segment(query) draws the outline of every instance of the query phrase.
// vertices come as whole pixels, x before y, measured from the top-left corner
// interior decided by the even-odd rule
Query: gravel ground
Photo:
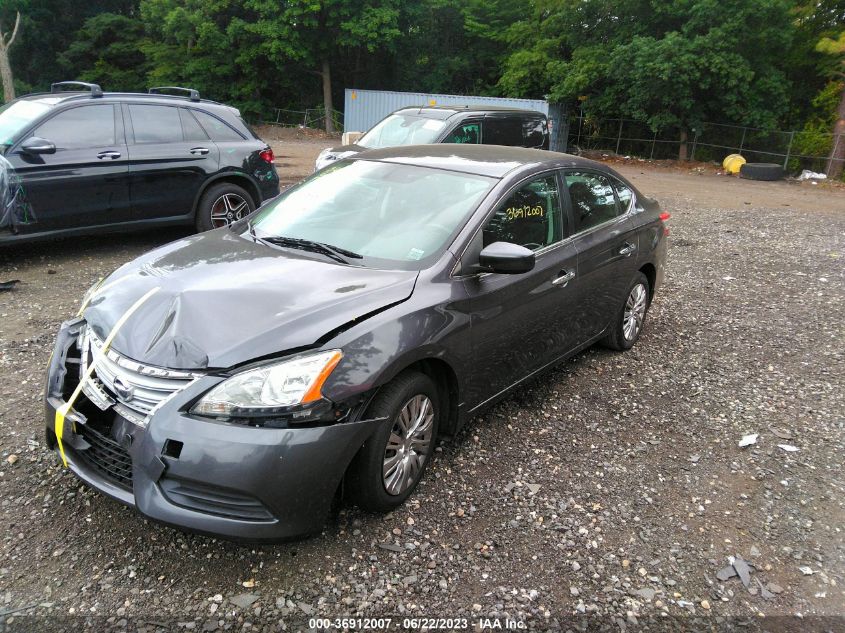
[[[643,338],[632,351],[620,355],[595,347],[522,388],[441,447],[419,490],[403,508],[383,517],[342,506],[328,521],[322,535],[295,543],[247,546],[184,533],[146,521],[128,509],[84,487],[44,449],[40,396],[44,369],[59,322],[73,314],[86,287],[127,259],[181,234],[173,232],[69,241],[0,251],[0,280],[21,279],[16,290],[0,294],[0,511],[3,527],[0,563],[0,613],[24,609],[0,621],[0,630],[46,630],[50,624],[73,630],[297,630],[311,617],[392,616],[394,627],[413,617],[465,618],[470,629],[486,624],[551,629],[585,622],[617,631],[657,619],[661,629],[732,623],[797,630],[845,630],[845,507],[843,354],[845,226],[845,192],[836,188],[782,183],[755,183],[634,163],[619,168],[672,213],[668,278],[651,310]],[[275,143],[280,165],[306,173],[315,153],[329,142]],[[751,564],[748,589],[740,577],[718,580],[732,555]],[[741,449],[738,442],[747,434],[759,434],[755,444]],[[732,570],[747,572],[738,558]]]

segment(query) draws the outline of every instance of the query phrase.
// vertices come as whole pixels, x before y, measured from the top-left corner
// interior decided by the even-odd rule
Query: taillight
[[[272,149],[268,148],[269,149],[262,150],[259,154],[260,158],[266,162],[272,164],[274,160],[274,154]]]
[[[672,215],[667,212],[662,212],[659,216],[660,221],[664,223],[670,219]],[[663,233],[666,237],[669,233],[669,226],[664,226]]]

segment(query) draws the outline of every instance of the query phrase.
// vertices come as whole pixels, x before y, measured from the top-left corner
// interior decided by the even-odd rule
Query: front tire
[[[255,204],[249,193],[240,186],[226,182],[209,186],[202,196],[197,207],[196,220],[197,231],[201,232],[230,225],[249,214],[255,209]]]
[[[367,418],[387,418],[364,444],[350,466],[347,483],[352,500],[364,510],[382,512],[391,510],[402,504],[415,489],[433,455],[441,411],[437,388],[429,377],[419,372],[405,372],[380,389],[367,411]]]
[[[615,318],[611,331],[602,343],[613,350],[625,351],[631,348],[639,338],[642,331],[645,319],[650,303],[650,288],[648,280],[644,274],[639,273],[625,294],[625,299]]]

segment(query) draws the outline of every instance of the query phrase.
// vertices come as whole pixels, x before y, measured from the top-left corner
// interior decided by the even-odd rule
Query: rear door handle
[[[208,154],[209,153],[209,149],[208,148],[200,147],[196,147],[189,150],[191,154],[196,155],[201,155],[203,156]]]
[[[619,249],[618,253],[623,256],[627,257],[634,253],[637,249],[636,245],[630,243],[626,243]]]
[[[121,155],[120,152],[114,151],[103,151],[97,154],[98,159],[102,160],[107,158],[112,160],[120,158]]]
[[[555,278],[551,283],[555,286],[564,287],[576,276],[574,271],[560,271],[559,276]]]

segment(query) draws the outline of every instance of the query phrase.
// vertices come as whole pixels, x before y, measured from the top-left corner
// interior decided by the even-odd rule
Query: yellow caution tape
[[[62,442],[65,420],[75,401],[81,392],[84,384],[90,377],[98,363],[105,355],[119,330],[135,311],[154,294],[158,291],[160,287],[154,287],[139,299],[120,317],[111,330],[105,340],[99,355],[95,356],[73,392],[67,402],[56,410],[54,427],[58,446],[63,465],[67,468],[67,461]]]

